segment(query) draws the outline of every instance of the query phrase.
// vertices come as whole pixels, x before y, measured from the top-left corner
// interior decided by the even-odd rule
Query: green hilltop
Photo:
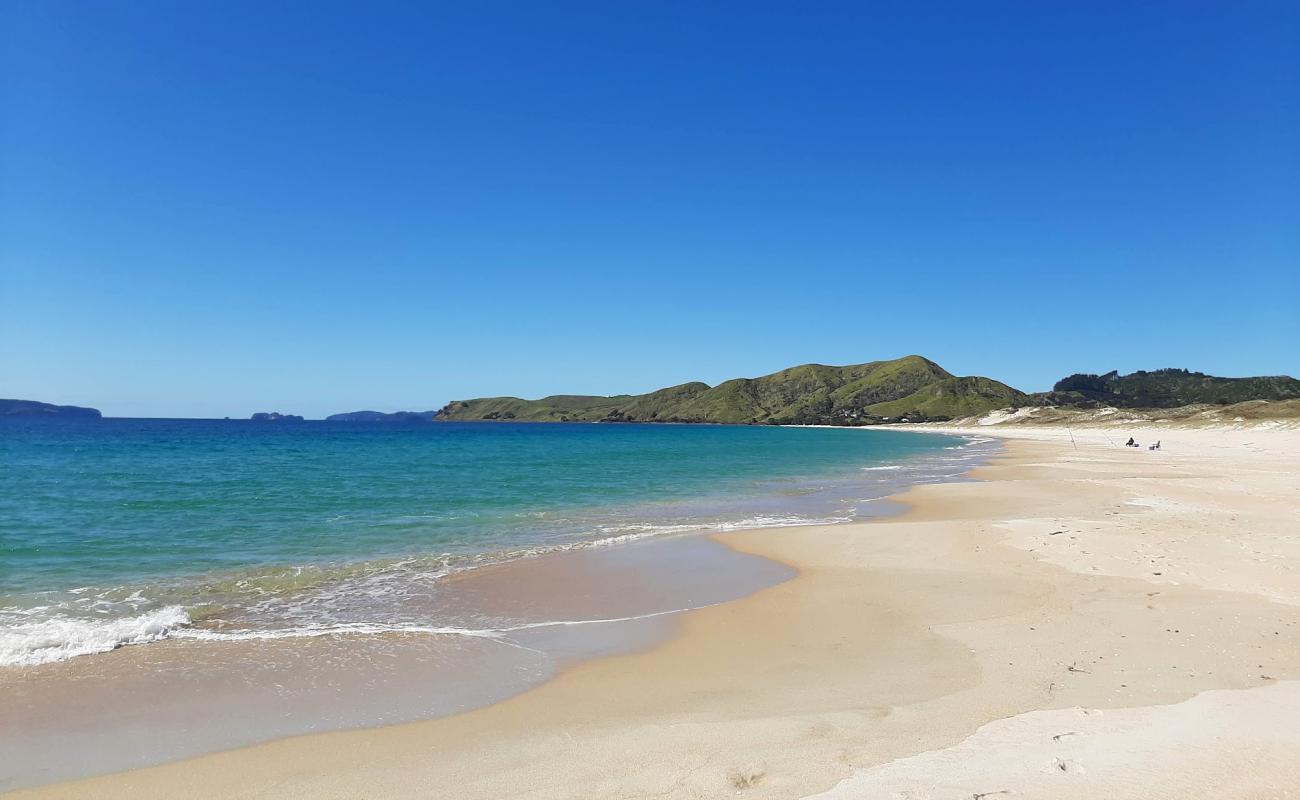
[[[597,396],[557,395],[534,400],[506,397],[453,401],[438,412],[438,420],[478,420],[719,423],[732,424],[820,424],[853,425],[900,421],[938,421],[1026,403],[1029,396],[996,380],[980,377],[956,377],[925,357],[913,355],[898,359],[845,366],[806,364],[757,378],[738,378],[713,386],[695,381],[639,395]]]

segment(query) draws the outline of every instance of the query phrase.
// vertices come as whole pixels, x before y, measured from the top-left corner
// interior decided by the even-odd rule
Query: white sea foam
[[[853,516],[842,516],[819,518],[812,518],[793,516],[756,516],[732,522],[725,522],[711,527],[712,530],[725,531],[731,531],[780,527],[792,527],[822,525],[827,525],[851,521]]]
[[[861,470],[866,471],[898,470],[902,468],[902,465],[892,464],[894,465],[888,465],[865,467],[860,468]]]
[[[547,628],[621,623],[672,615],[698,608],[688,607],[621,617],[568,620],[547,620],[500,627],[479,629],[441,626],[426,626],[410,624],[352,623],[309,625],[290,628],[257,630],[253,629],[218,631],[195,628],[179,628],[170,633],[173,638],[210,641],[274,640],[281,639],[399,634],[445,635],[489,639],[507,639],[511,633]]]
[[[66,617],[59,617],[33,622],[0,627],[0,666],[32,666],[64,660],[76,656],[110,651],[124,645],[145,643],[168,637],[169,633],[191,622],[188,614],[179,606],[168,606],[136,616],[104,620]]]
[[[75,656],[107,652],[127,645],[142,644],[170,638],[214,642],[293,639],[401,634],[456,636],[509,641],[509,634],[546,628],[621,623],[676,614],[693,608],[681,608],[622,617],[569,620],[548,620],[484,629],[408,624],[365,623],[326,623],[286,628],[219,630],[189,627],[190,617],[180,606],[169,606],[136,617],[111,620],[59,618],[0,629],[0,666],[35,666],[69,659]]]
[[[851,521],[852,516],[818,517],[807,517],[791,515],[761,515],[738,519],[682,524],[634,524],[602,526],[598,530],[612,535],[599,539],[562,545],[548,550],[568,550],[613,545],[658,536],[696,532],[727,532],[762,528],[822,525]]]

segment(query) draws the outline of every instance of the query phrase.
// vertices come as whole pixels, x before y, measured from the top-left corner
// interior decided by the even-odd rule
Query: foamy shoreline
[[[1300,783],[1300,691],[1300,593],[1293,522],[1300,486],[1300,435],[1285,430],[1162,431],[1162,451],[1114,447],[1106,435],[980,428],[978,434],[1009,438],[1008,451],[973,482],[920,486],[903,495],[912,510],[902,518],[858,524],[731,533],[717,537],[734,548],[792,565],[799,577],[738,601],[685,614],[680,635],[646,652],[581,663],[524,695],[455,717],[377,729],[299,737],[159,767],[20,793],[24,797],[424,797],[436,787],[456,786],[456,797],[804,797],[826,792],[834,798],[917,797],[1292,797]]]
[[[393,633],[492,636],[503,626],[476,627],[397,607],[379,607],[379,598],[399,598],[406,593],[427,594],[430,582],[523,559],[683,534],[841,523],[879,512],[865,506],[895,493],[902,486],[951,478],[966,471],[982,457],[977,446],[965,455],[949,457],[937,452],[904,457],[900,463],[863,467],[789,481],[797,491],[782,491],[779,479],[765,492],[630,502],[615,513],[559,521],[574,529],[565,536],[523,547],[464,552],[420,553],[327,563],[251,564],[246,568],[161,578],[134,584],[87,585],[64,591],[35,592],[29,605],[0,606],[0,669],[31,667],[174,639],[217,641]],[[374,608],[331,614],[328,593],[374,598]],[[861,477],[875,469],[887,472],[881,476]],[[966,444],[944,449],[966,451]]]

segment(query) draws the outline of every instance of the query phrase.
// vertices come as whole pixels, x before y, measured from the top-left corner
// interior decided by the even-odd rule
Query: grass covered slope
[[[684,422],[747,424],[866,424],[896,417],[934,419],[978,413],[1023,402],[1027,395],[989,378],[956,378],[934,362],[916,355],[898,359],[838,367],[816,364],[802,365],[761,377],[733,379],[713,387],[699,382],[687,383],[645,394],[604,397],[560,395],[534,400],[505,397],[455,401],[442,408],[438,418],[448,420]]]
[[[484,398],[450,403],[438,412],[438,419],[467,419],[541,421],[600,420],[617,410],[620,405],[629,403],[636,397],[629,395],[607,397],[595,396],[557,395],[535,400],[525,400],[513,397]]]
[[[866,409],[873,415],[883,417],[910,417],[917,416],[927,418],[967,416],[983,413],[993,409],[1006,408],[1022,405],[1027,398],[1025,394],[1011,387],[991,379],[980,377],[954,377],[930,384],[905,398],[874,404]]]

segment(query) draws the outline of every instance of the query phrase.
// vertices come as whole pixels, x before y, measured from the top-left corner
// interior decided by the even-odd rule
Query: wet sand
[[[681,615],[677,635],[647,650],[572,663],[539,687],[494,705],[437,720],[292,738],[155,767],[16,793],[31,798],[333,797],[586,798],[832,797],[836,798],[1165,797],[1300,797],[1300,579],[1296,556],[1300,492],[1300,433],[1285,430],[1157,431],[1162,451],[1116,447],[1113,431],[980,431],[1012,437],[1005,455],[976,473],[982,481],[916,487],[901,497],[911,508],[902,518],[849,525],[742,532],[716,537],[731,548],[788,564],[799,576],[739,600]]]
[[[643,540],[606,548],[582,549],[505,562],[441,578],[428,600],[430,619],[455,619],[482,629],[502,625],[520,628],[491,637],[448,634],[402,633],[214,641],[172,639],[34,667],[0,669],[0,791],[145,766],[295,735],[431,719],[499,702],[552,678],[557,672],[584,659],[639,651],[673,636],[679,611],[733,600],[792,577],[794,569],[760,557],[737,552],[702,535]]]

